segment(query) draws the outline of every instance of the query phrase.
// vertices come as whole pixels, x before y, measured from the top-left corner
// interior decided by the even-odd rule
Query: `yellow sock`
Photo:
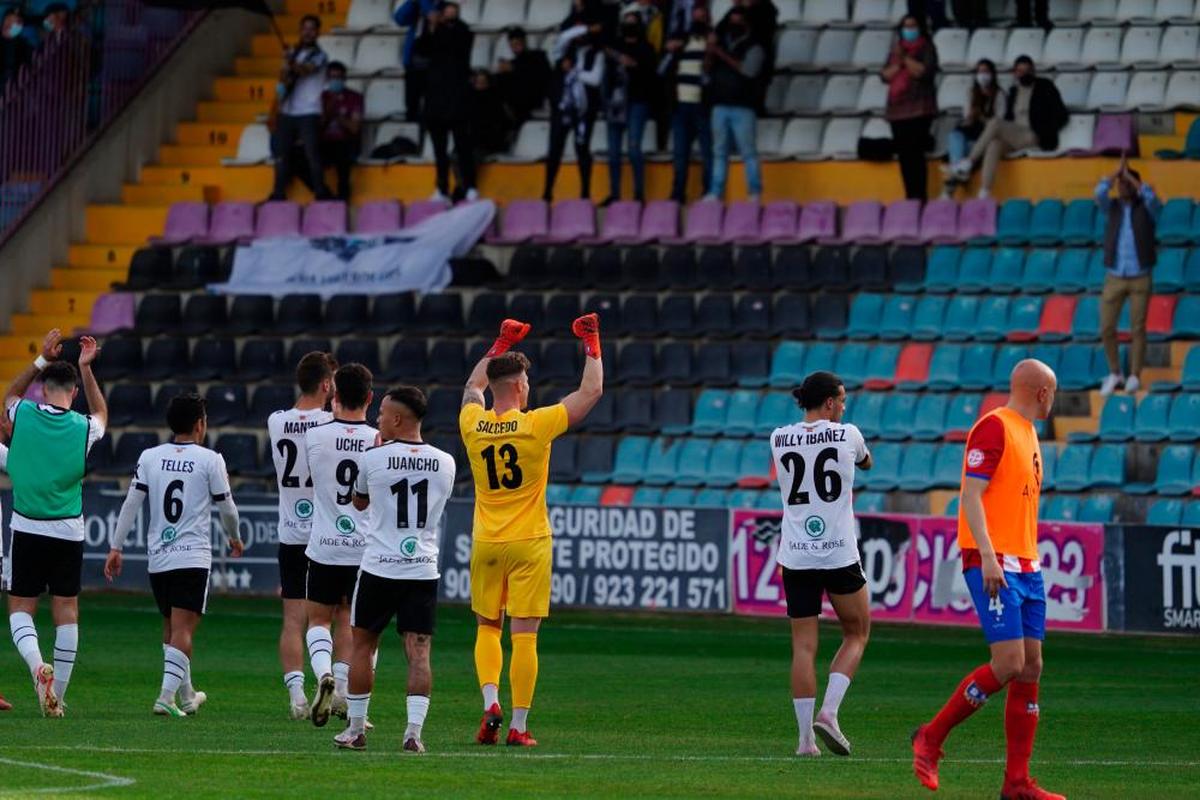
[[[501,638],[501,629],[493,626],[479,625],[477,629],[477,635],[474,652],[476,669],[480,687],[489,684],[498,685],[503,662],[503,654]]]
[[[512,658],[510,668],[510,679],[512,690],[512,700],[514,708],[531,708],[538,672],[537,633],[513,633],[511,637],[512,643]]]

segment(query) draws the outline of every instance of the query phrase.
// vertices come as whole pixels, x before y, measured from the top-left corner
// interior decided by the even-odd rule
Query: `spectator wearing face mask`
[[[726,32],[722,35],[715,32],[709,35],[705,64],[713,106],[711,117],[714,145],[711,193],[705,199],[722,199],[725,190],[732,143],[742,158],[746,178],[748,199],[756,202],[762,193],[762,179],[756,144],[758,89],[766,56],[764,48],[755,39],[744,9],[734,6],[727,18]]]
[[[568,137],[572,137],[580,178],[580,197],[589,199],[592,162],[590,142],[595,122],[602,102],[601,91],[606,63],[603,44],[603,25],[598,14],[588,12],[581,17],[581,23],[565,30],[558,37],[552,55],[556,67],[550,90],[551,119],[543,198],[548,202],[553,199],[553,189]]]
[[[458,3],[443,2],[428,16],[426,30],[417,41],[414,52],[428,63],[427,83],[423,114],[426,130],[432,141],[436,165],[436,189],[433,199],[447,199],[451,197],[449,187],[450,168],[449,137],[453,136],[455,152],[458,160],[460,182],[452,198],[473,200],[476,196],[476,175],[471,138],[469,101],[472,75],[470,59],[474,35],[460,17]]]
[[[340,62],[331,62],[327,68],[327,82],[322,97],[323,110],[321,143],[323,161],[334,166],[337,177],[337,197],[344,201],[350,201],[350,175],[361,149],[361,129],[364,107],[364,99],[362,94],[346,87],[346,66]]]
[[[929,148],[931,125],[937,113],[935,77],[938,69],[937,52],[921,21],[912,15],[906,15],[901,22],[886,63],[879,75],[888,85],[886,117],[891,127],[906,198],[924,201],[927,197],[927,167],[925,154]]]
[[[1007,98],[998,86],[995,64],[989,59],[982,59],[977,62],[962,122],[949,133],[948,152],[949,162],[943,168],[948,174],[942,196],[949,197],[961,183],[951,172],[951,167],[966,157],[972,146],[992,119],[1004,118],[1007,105]]]
[[[674,107],[671,119],[673,162],[673,178],[671,199],[682,204],[686,199],[686,188],[693,144],[699,143],[702,173],[702,195],[707,195],[711,188],[713,150],[712,146],[711,109],[706,94],[704,64],[710,26],[709,10],[703,5],[697,5],[691,12],[691,27],[669,39],[665,46],[666,54],[660,66],[660,73],[666,77],[673,93]]]
[[[70,14],[68,7],[62,3],[52,3],[46,7],[42,22],[42,27],[44,34],[44,41],[56,41],[66,33]]]
[[[1054,150],[1058,147],[1060,131],[1068,122],[1068,113],[1055,84],[1051,80],[1036,76],[1033,60],[1024,54],[1015,60],[1013,72],[1016,83],[1009,91],[1004,115],[995,117],[986,125],[967,156],[953,165],[952,176],[961,182],[967,180],[976,163],[982,160],[982,181],[979,197],[989,196],[995,181],[997,167],[1002,156],[1012,151],[1034,147],[1044,150]]]
[[[643,202],[645,193],[644,181],[645,163],[642,147],[642,140],[650,113],[651,103],[657,90],[656,56],[653,48],[645,38],[641,17],[636,11],[626,13],[622,20],[619,40],[605,52],[609,66],[606,77],[605,102],[607,126],[610,193],[603,206],[621,198],[622,143],[627,133],[629,157],[632,168],[635,200]]]
[[[502,99],[515,116],[517,124],[525,122],[536,112],[545,106],[551,78],[551,66],[545,50],[528,48],[526,32],[521,28],[515,27],[508,30],[507,39],[513,58],[499,60],[495,84]]]
[[[8,8],[0,19],[0,89],[16,78],[21,69],[30,63],[32,55],[32,48],[28,40],[24,35],[24,18],[17,9]]]

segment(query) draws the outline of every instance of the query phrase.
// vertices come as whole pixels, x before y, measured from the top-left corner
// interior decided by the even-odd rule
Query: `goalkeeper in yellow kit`
[[[551,442],[586,417],[603,393],[603,376],[597,315],[592,313],[575,320],[571,331],[582,340],[587,357],[579,388],[557,404],[529,411],[529,359],[509,349],[528,335],[530,325],[505,319],[498,339],[468,377],[459,422],[476,487],[470,578],[472,608],[478,619],[475,660],[485,710],[476,740],[481,744],[496,744],[503,718],[497,689],[503,662],[502,632],[505,613],[510,619],[512,656],[510,666],[513,714],[506,744],[529,747],[537,745],[526,726],[538,672],[536,641],[540,623],[549,613],[552,561],[551,528],[545,503]],[[484,389],[492,390],[492,409],[485,408]]]

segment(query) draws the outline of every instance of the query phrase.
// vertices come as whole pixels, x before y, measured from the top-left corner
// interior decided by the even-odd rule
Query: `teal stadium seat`
[[[997,348],[993,366],[993,372],[991,388],[1000,391],[1006,391],[1009,387],[1011,372],[1017,363],[1029,356],[1029,348],[1022,345],[1007,344]]]
[[[993,377],[994,356],[997,348],[990,344],[978,344],[965,347],[961,361],[960,388],[970,391],[980,391],[989,388]]]
[[[707,508],[730,508],[729,492],[725,489],[713,487],[706,487],[698,490],[679,488],[668,490],[668,493],[673,492],[686,493],[689,497],[688,504],[698,507]]]
[[[1090,468],[1093,449],[1091,445],[1083,444],[1068,444],[1063,450],[1059,457],[1056,469],[1056,486],[1059,491],[1081,491],[1089,486],[1090,480]]]
[[[1024,261],[1024,269],[1018,291],[1034,294],[1043,294],[1058,289],[1059,285],[1057,274],[1058,251],[1047,249],[1037,249],[1030,252]]]
[[[1185,277],[1185,287],[1188,292],[1200,292],[1200,248],[1195,248],[1190,250],[1185,265],[1184,273]]]
[[[598,486],[579,485],[574,487],[571,493],[569,503],[573,505],[599,505],[604,487]]]
[[[1012,199],[1003,203],[999,211],[997,221],[997,241],[1002,244],[1015,245],[1022,245],[1027,243],[1029,239],[1033,206],[1030,200],[1024,199]]]
[[[1104,494],[1092,494],[1085,498],[1082,503],[1079,512],[1078,521],[1084,523],[1105,524],[1112,521],[1115,503],[1114,495]]]
[[[832,371],[836,362],[838,347],[830,342],[815,342],[809,344],[805,360],[804,376],[817,371]]]
[[[1126,449],[1124,444],[1107,443],[1095,446],[1092,456],[1089,474],[1089,483],[1088,488],[1120,488],[1125,484],[1126,472]]]
[[[858,340],[879,339],[880,325],[884,310],[884,296],[879,294],[859,294],[851,303],[846,335],[849,339]]]
[[[963,252],[962,248],[950,246],[934,246],[931,251],[927,260],[924,287],[925,291],[935,293],[948,293],[956,290],[958,286],[959,267]]]
[[[727,494],[726,503],[727,507],[733,509],[755,509],[760,495],[759,490],[747,489],[738,489],[732,491]]]
[[[864,392],[858,394],[849,400],[847,404],[846,421],[856,425],[868,440],[877,438],[881,435],[883,411],[888,395],[883,393],[875,392]]]
[[[1047,292],[1052,291],[1063,294],[1075,294],[1085,291],[1088,285],[1088,275],[1089,263],[1092,251],[1084,249],[1065,249],[1059,252],[1050,285],[1038,282],[1035,289],[1031,284],[1027,291]],[[1044,251],[1035,251],[1029,260],[1034,262],[1036,254]]]
[[[942,337],[948,301],[947,297],[943,295],[927,295],[918,299],[913,315],[909,334],[912,339],[920,341],[929,341],[938,339]]]
[[[779,493],[768,490],[760,490],[754,500],[754,508],[761,510],[782,510],[782,499]]]
[[[1181,496],[1190,493],[1194,485],[1192,472],[1194,449],[1186,445],[1171,445],[1163,449],[1160,454],[1156,476],[1153,486],[1153,491],[1160,495]],[[1136,494],[1144,492],[1141,484],[1131,484],[1126,487],[1126,491]]]
[[[790,393],[772,392],[764,396],[759,406],[755,424],[755,435],[762,437],[770,435],[776,428],[788,425],[799,420],[801,416],[797,403]]]
[[[962,346],[944,344],[936,347],[931,358],[927,386],[931,391],[952,391],[958,387],[959,376],[962,353]]]
[[[1200,159],[1200,119],[1194,119],[1189,126],[1186,136],[1183,150],[1165,149],[1156,150],[1154,154],[1156,158],[1169,160],[1190,159]]]
[[[946,430],[946,421],[947,411],[950,404],[949,397],[943,394],[926,393],[921,395],[915,410],[911,432],[911,437],[916,440],[923,441],[938,440],[943,436]]]
[[[773,467],[771,446],[769,440],[764,437],[759,437],[745,442],[739,454],[735,478],[739,486],[746,487],[755,487],[768,486],[772,484],[771,471]]]
[[[945,421],[945,437],[953,441],[965,441],[968,432],[978,417],[981,406],[981,396],[976,394],[964,393],[950,396],[948,404]]]
[[[880,344],[870,348],[866,371],[863,383],[866,388],[874,390],[889,389],[893,388],[897,364],[900,358],[901,346],[897,344]]]
[[[1025,252],[1020,249],[1008,247],[1000,247],[994,252],[991,266],[989,286],[986,290],[991,292],[1012,293],[1021,290],[1025,266]]]
[[[1176,396],[1172,405],[1168,423],[1169,433],[1169,439],[1173,442],[1193,442],[1200,439],[1200,394],[1186,393]]]
[[[1043,298],[1029,295],[1022,295],[1013,299],[1010,305],[1007,329],[1003,333],[1002,337],[1010,341],[1031,341],[1036,339],[1043,307]]]
[[[762,395],[756,391],[743,389],[732,392],[730,396],[729,405],[725,428],[721,433],[726,436],[739,437],[754,435],[758,411]]]
[[[832,370],[842,379],[847,391],[861,388],[865,379],[867,367],[868,349],[866,345],[859,343],[847,343],[839,350]]]
[[[974,338],[979,341],[989,341],[996,342],[1004,340],[1008,332],[1012,301],[1009,297],[1001,296],[991,296],[983,299],[980,303]]]
[[[979,297],[964,295],[956,295],[951,298],[948,304],[943,327],[943,338],[948,341],[965,341],[972,338],[976,329],[981,301]]]
[[[1180,522],[1183,525],[1194,528],[1200,527],[1200,501],[1190,501],[1185,504]]]
[[[930,443],[914,443],[905,447],[898,483],[899,488],[904,491],[924,491],[932,488],[935,462],[940,446]]]
[[[943,515],[949,517],[957,517],[959,505],[959,496],[955,495],[947,502]]]
[[[1100,312],[1100,301],[1098,296],[1092,295],[1084,295],[1077,303],[1072,323],[1072,339],[1077,342],[1091,342],[1099,340]]]
[[[1044,512],[1040,514],[1041,518],[1049,521],[1062,522],[1075,522],[1079,519],[1080,503],[1078,498],[1068,495],[1056,495],[1040,508]]]
[[[865,484],[868,489],[880,491],[891,491],[897,488],[900,478],[900,471],[904,447],[898,444],[878,444],[871,450],[874,462],[872,469],[865,473]]]
[[[918,300],[910,295],[893,295],[886,300],[881,321],[878,328],[878,336],[884,340],[892,340],[909,339],[912,330],[914,313]]]
[[[707,483],[710,456],[714,443],[709,439],[693,438],[683,439],[680,446],[676,471],[672,478],[672,484],[684,486],[698,486]]]
[[[1181,375],[1181,380],[1182,388],[1186,391],[1200,391],[1200,346],[1194,346],[1189,349],[1184,362]]]
[[[1095,248],[1090,254],[1085,285],[1085,291],[1098,294],[1102,291],[1107,271],[1104,262],[1104,252],[1102,248]]]
[[[1067,391],[1079,391],[1092,388],[1099,382],[1093,377],[1092,370],[1093,352],[1095,348],[1087,344],[1073,344],[1062,348],[1061,360],[1058,368],[1059,384],[1060,389]]]
[[[945,489],[958,488],[961,482],[964,452],[964,446],[959,443],[946,443],[939,447],[935,458],[931,484],[930,488],[941,488]]]
[[[1140,442],[1158,442],[1166,440],[1170,436],[1169,417],[1172,397],[1168,395],[1151,393],[1147,395],[1139,402],[1135,413],[1133,429],[1134,438]]]
[[[1077,246],[1093,244],[1095,240],[1095,220],[1097,208],[1096,204],[1092,198],[1080,198],[1069,202],[1064,210],[1062,225],[1062,243],[1069,245]]]
[[[1163,498],[1155,501],[1150,505],[1145,522],[1150,525],[1175,526],[1181,523],[1184,511],[1184,502],[1180,500],[1171,498]]]
[[[1166,202],[1160,211],[1156,229],[1158,241],[1162,244],[1171,245],[1180,245],[1187,244],[1192,241],[1192,221],[1194,210],[1194,202],[1188,198],[1172,198]]]
[[[1094,220],[1093,237],[1093,243],[1098,244],[1102,243],[1106,232],[1107,222],[1107,212],[1104,208],[1097,207]]]
[[[1059,448],[1053,442],[1046,442],[1041,445],[1043,467],[1043,476],[1042,491],[1048,491],[1052,490],[1056,487],[1057,465],[1059,452]]]
[[[699,502],[699,492],[692,488],[686,487],[672,487],[663,491],[662,500],[663,505],[670,507],[680,507],[699,506],[704,505]],[[726,493],[721,490],[704,490],[716,495],[713,507],[725,507]]]
[[[627,436],[621,439],[616,451],[612,476],[614,482],[620,484],[637,484],[641,482],[645,475],[647,457],[651,443],[651,438],[642,436]]]
[[[663,505],[663,492],[661,488],[655,487],[638,487],[635,491],[631,503],[634,506],[658,506]]]
[[[660,437],[652,441],[647,457],[643,481],[648,485],[663,486],[671,484],[674,480],[677,469],[680,446],[679,442]]]
[[[1063,348],[1057,345],[1049,344],[1038,344],[1032,346],[1029,350],[1029,357],[1037,359],[1048,365],[1053,370],[1057,372],[1060,368],[1062,362]],[[1003,388],[1007,389],[1007,383]]]
[[[776,347],[772,357],[769,386],[781,388],[798,386],[807,374],[804,369],[806,353],[805,344],[798,342],[783,342]]]
[[[563,484],[548,484],[546,491],[546,501],[548,505],[563,505],[570,503],[571,491],[571,487]]]
[[[1200,295],[1182,295],[1175,309],[1172,325],[1174,338],[1191,339],[1200,338]]]
[[[1044,199],[1037,203],[1033,209],[1030,217],[1029,240],[1030,244],[1045,246],[1055,245],[1062,241],[1063,231],[1064,203],[1060,199]]]
[[[1098,434],[1093,434],[1092,439],[1098,438],[1106,442],[1125,442],[1133,438],[1136,412],[1136,403],[1132,396],[1115,394],[1108,397],[1101,411]],[[1073,433],[1067,438],[1072,441],[1090,441],[1082,437],[1082,433]]]
[[[727,439],[714,441],[708,458],[707,473],[703,476],[702,481],[705,485],[732,486],[736,484],[741,476],[741,466],[743,451],[754,446],[753,442],[743,442]],[[687,458],[686,449],[681,458]]]
[[[980,293],[989,291],[992,266],[993,253],[990,248],[969,248],[964,252],[959,268],[958,283],[956,289],[958,293]]]
[[[881,492],[855,492],[853,503],[853,507],[856,514],[875,514],[884,513],[886,509],[886,495]]]
[[[1189,250],[1184,248],[1174,247],[1164,247],[1157,250],[1157,260],[1152,272],[1153,290],[1155,294],[1171,294],[1183,291],[1186,283],[1185,273]]]
[[[694,435],[701,436],[715,436],[720,434],[725,430],[730,404],[730,392],[716,389],[706,389],[699,394],[694,411],[691,430]]]
[[[915,417],[918,400],[918,395],[910,393],[893,393],[886,395],[887,399],[884,406],[880,436],[886,441],[902,441],[909,438],[915,422]]]

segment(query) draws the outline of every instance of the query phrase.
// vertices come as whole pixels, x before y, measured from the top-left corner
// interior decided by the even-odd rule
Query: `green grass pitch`
[[[330,741],[341,721],[320,729],[286,719],[286,696],[276,658],[277,603],[263,599],[216,599],[199,631],[193,665],[196,685],[211,697],[198,716],[180,720],[150,716],[161,675],[160,622],[148,597],[84,595],[80,652],[64,720],[41,720],[24,665],[8,642],[0,644],[0,686],[18,708],[0,717],[0,797],[57,796],[170,798],[332,797],[695,797],[916,798],[930,796],[910,774],[908,736],[913,727],[933,713],[965,672],[984,659],[986,651],[978,631],[878,625],[840,716],[856,752],[851,758],[797,759],[787,676],[789,652],[786,622],[720,617],[558,612],[540,635],[540,678],[530,724],[542,746],[530,752],[478,747],[472,740],[481,714],[472,661],[473,625],[467,608],[442,607],[434,649],[435,689],[425,731],[427,757],[404,756],[399,751],[404,724],[403,651],[394,635],[385,636],[371,715],[377,727],[365,753],[335,751]],[[1043,785],[1074,798],[1163,798],[1199,796],[1200,738],[1195,726],[1200,639],[1049,635],[1034,772]],[[997,797],[1003,775],[1002,698],[985,708],[950,737],[939,798]],[[838,634],[831,625],[822,631],[822,663],[832,655]],[[44,655],[52,645],[52,628],[44,610],[39,620]]]

